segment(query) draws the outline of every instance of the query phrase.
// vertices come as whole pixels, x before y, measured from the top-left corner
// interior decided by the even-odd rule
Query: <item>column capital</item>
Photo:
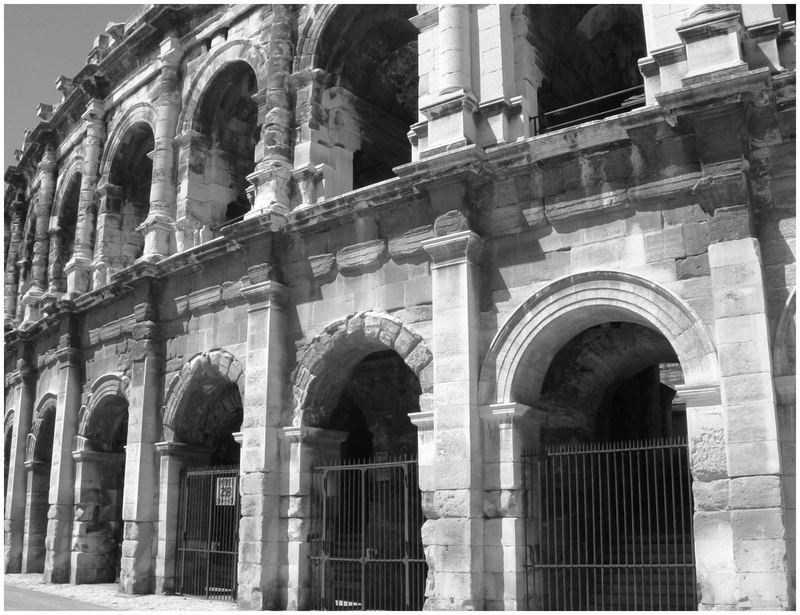
[[[206,460],[213,451],[207,447],[172,441],[164,441],[153,444],[160,457],[170,456],[179,458],[189,462],[195,461]]]
[[[89,123],[103,123],[105,112],[104,104],[99,99],[92,99],[87,106],[87,108],[81,116],[81,119]]]
[[[116,453],[87,450],[76,450],[72,452],[73,459],[77,462],[94,462],[106,464],[115,464],[124,463],[125,459],[125,453]]]
[[[240,293],[250,305],[250,309],[262,309],[270,307],[284,308],[287,302],[290,291],[286,286],[272,280],[268,280],[241,288]]]
[[[72,347],[64,347],[56,349],[55,354],[57,360],[62,368],[69,367],[75,367],[81,365],[81,352],[79,349]]]
[[[479,413],[481,419],[488,423],[494,423],[500,425],[510,425],[514,423],[516,419],[524,418],[533,420],[539,423],[543,423],[545,419],[545,415],[544,411],[522,404],[515,402],[492,404],[480,408]]]
[[[432,430],[434,426],[434,411],[423,411],[409,414],[408,417],[414,426],[420,431],[425,431]]]
[[[700,384],[698,385],[676,385],[675,388],[679,396],[686,404],[687,408],[699,407],[718,406],[722,404],[720,389],[719,384]]]
[[[340,444],[347,439],[348,433],[335,430],[305,426],[289,426],[282,428],[280,435],[281,440],[290,444],[299,443],[334,445]]]
[[[473,231],[467,230],[435,238],[422,242],[422,246],[429,255],[432,261],[432,268],[435,268],[465,263],[476,264],[480,258],[484,245],[483,239]]]

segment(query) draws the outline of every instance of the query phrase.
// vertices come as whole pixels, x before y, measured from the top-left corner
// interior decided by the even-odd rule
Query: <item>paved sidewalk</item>
[[[32,574],[4,574],[4,581],[6,585],[64,597],[87,602],[113,610],[150,611],[237,611],[235,602],[202,599],[193,597],[149,595],[139,595],[135,596],[119,593],[115,583],[73,585],[69,584],[44,584],[40,573]]]

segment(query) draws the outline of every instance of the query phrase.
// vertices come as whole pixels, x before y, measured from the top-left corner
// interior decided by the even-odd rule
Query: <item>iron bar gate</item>
[[[176,593],[225,600],[236,600],[238,554],[238,531],[240,511],[239,467],[209,467],[187,470],[182,477],[181,483],[176,562]]]
[[[415,460],[379,462],[357,462],[317,467],[314,472],[313,485],[311,544],[311,608],[334,610],[422,610],[427,569],[423,553],[420,530],[423,521],[418,484],[418,466]]]
[[[539,453],[523,455],[523,478],[525,489],[526,586],[529,609],[556,610],[695,610],[697,605],[692,528],[693,503],[686,441],[680,437],[633,442],[585,444],[548,447]]]

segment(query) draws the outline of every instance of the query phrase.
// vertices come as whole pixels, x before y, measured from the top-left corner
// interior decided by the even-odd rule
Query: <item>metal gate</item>
[[[422,610],[427,569],[423,553],[420,528],[423,523],[416,460],[356,463],[318,467],[314,472],[311,540],[311,608],[334,610]]]
[[[634,442],[586,444],[548,447],[540,453],[523,455],[523,477],[525,488],[526,589],[529,609],[556,610],[695,610],[697,605],[692,529],[693,504],[686,441],[680,437]]]
[[[178,540],[176,556],[176,593],[225,600],[235,600],[237,583],[238,545],[238,531],[240,512],[239,467],[210,467],[187,470],[181,480],[180,503],[178,525]]]

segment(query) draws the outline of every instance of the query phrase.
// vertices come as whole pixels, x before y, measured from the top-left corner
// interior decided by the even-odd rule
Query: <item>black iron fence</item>
[[[534,134],[540,134],[599,119],[627,111],[645,104],[644,86],[639,85],[633,87],[542,113],[532,118]]]
[[[314,473],[313,485],[311,547],[311,608],[333,610],[422,610],[427,569],[423,553],[420,530],[423,521],[418,484],[417,463],[414,459],[382,462],[355,462],[318,467]]]
[[[523,457],[523,478],[525,486],[526,582],[529,609],[558,610],[695,610],[697,605],[692,529],[693,503],[686,441],[678,437],[634,442],[585,444],[551,447]]]
[[[182,478],[181,483],[176,561],[176,593],[225,600],[236,600],[238,554],[238,531],[240,512],[239,467],[210,467],[187,470]]]

